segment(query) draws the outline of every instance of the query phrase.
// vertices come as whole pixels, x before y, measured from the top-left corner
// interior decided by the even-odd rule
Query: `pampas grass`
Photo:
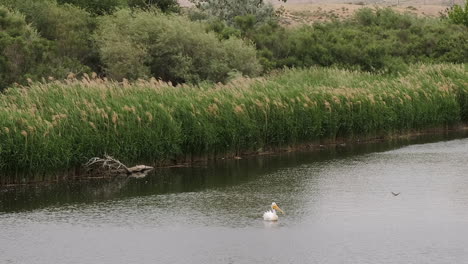
[[[325,139],[333,141],[338,137],[350,138],[368,136],[378,136],[414,130],[455,125],[468,121],[467,109],[468,79],[465,67],[454,65],[416,65],[408,72],[397,76],[373,75],[368,73],[333,69],[315,68],[300,70],[295,69],[274,73],[267,77],[254,79],[236,79],[227,84],[191,86],[187,85],[174,86],[154,79],[120,83],[87,76],[78,80],[72,74],[68,80],[33,83],[26,87],[12,87],[0,96],[0,170],[35,172],[70,168],[83,163],[91,157],[109,154],[129,164],[138,161],[160,163],[178,159],[182,157],[236,155],[240,153],[273,147],[283,147]]]

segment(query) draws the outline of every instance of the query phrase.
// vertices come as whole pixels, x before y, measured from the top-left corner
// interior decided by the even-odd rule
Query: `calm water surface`
[[[0,190],[0,263],[50,264],[55,263],[110,263],[320,263],[468,263],[468,138],[445,137],[426,138],[411,142],[387,143],[340,147],[313,153],[299,153],[222,162],[191,168],[179,168],[160,170],[147,178],[138,180],[71,183],[49,186],[26,187],[14,190]],[[285,212],[277,223],[264,222],[260,216],[275,200]],[[402,193],[394,198],[390,191]]]

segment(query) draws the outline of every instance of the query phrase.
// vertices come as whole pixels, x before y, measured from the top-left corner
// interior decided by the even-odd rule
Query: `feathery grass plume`
[[[91,76],[86,80],[68,80],[60,82],[33,83],[26,89],[22,87],[12,87],[0,96],[0,159],[4,161],[2,170],[27,170],[44,171],[54,169],[62,169],[78,165],[88,158],[109,153],[122,159],[125,163],[138,162],[160,162],[188,155],[222,155],[316,141],[323,139],[333,140],[337,137],[376,136],[405,131],[453,125],[468,121],[468,78],[464,66],[444,64],[440,65],[414,65],[408,73],[397,75],[376,75],[360,72],[318,68],[284,70],[263,78],[251,79],[239,78],[225,85],[221,84],[180,85],[176,88],[157,79],[141,80],[124,84]]]

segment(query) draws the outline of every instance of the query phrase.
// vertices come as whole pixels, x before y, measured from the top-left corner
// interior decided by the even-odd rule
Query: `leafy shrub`
[[[127,4],[126,0],[56,0],[61,4],[66,4],[64,3],[72,4],[76,6],[80,7],[94,14],[99,15],[109,14],[112,13],[119,8],[121,8],[126,7]]]
[[[103,17],[96,33],[95,38],[102,59],[105,65],[106,71],[109,76],[116,79],[128,78],[133,79],[153,76],[176,83],[190,82],[194,83],[206,80],[215,82],[224,81],[229,77],[231,72],[239,72],[244,75],[255,76],[260,72],[260,66],[256,58],[254,48],[235,38],[220,41],[214,33],[206,33],[204,26],[199,23],[189,21],[186,17],[165,15],[152,11],[136,11],[132,13],[128,10],[121,10],[110,16]]]
[[[110,14],[114,12],[119,9],[128,7],[146,9],[155,7],[159,9],[164,12],[180,12],[180,7],[177,0],[57,0],[60,4],[68,3],[82,8],[96,15],[103,15]]]
[[[177,1],[178,0],[128,0],[128,6],[134,8],[139,8],[146,9],[155,7],[161,10],[162,12],[167,13],[173,12],[177,13],[180,12],[180,6]]]
[[[71,72],[79,73],[87,68],[83,65],[88,65],[96,70],[98,63],[96,53],[92,44],[92,32],[95,27],[95,19],[86,11],[74,6],[68,4],[62,5],[58,5],[55,1],[43,0],[0,0],[9,7],[20,12],[25,15],[26,22],[31,24],[39,33],[43,37],[53,42],[57,56],[63,58],[61,64],[66,61]]]
[[[458,5],[454,5],[449,11],[448,9],[448,17],[451,22],[456,24],[460,24],[464,25],[468,27],[468,0],[465,0],[465,6],[463,7]]]
[[[334,65],[355,69],[361,69],[367,71],[375,71],[396,72],[406,69],[408,63],[423,62],[441,62],[464,63],[468,62],[468,33],[466,27],[452,24],[436,19],[420,18],[407,14],[401,14],[389,9],[370,10],[365,8],[359,10],[352,18],[342,21],[333,21],[290,29],[282,27],[273,21],[260,25],[253,24],[249,18],[237,17],[238,28],[242,28],[242,35],[255,43],[259,52],[261,62],[266,69],[289,67],[309,67],[313,65],[329,66]]]
[[[50,54],[50,43],[46,40],[40,37],[37,33],[31,26],[27,24],[23,16],[17,13],[8,11],[5,7],[0,7],[0,91],[15,82],[24,82],[28,78],[33,78],[43,73],[47,61]]]
[[[218,19],[209,19],[203,22],[205,22],[207,26],[207,31],[212,31],[216,33],[218,35],[219,39],[228,39],[233,36],[238,38],[241,37],[241,31],[236,28],[227,25],[225,22]],[[189,18],[192,19],[194,18]]]
[[[270,2],[266,2],[262,0],[191,0],[199,10],[206,13],[210,16],[216,17],[223,21],[226,21],[228,24],[233,25],[234,21],[237,16],[245,16],[250,15],[256,18],[256,22],[265,22],[275,17],[275,11],[273,6]]]

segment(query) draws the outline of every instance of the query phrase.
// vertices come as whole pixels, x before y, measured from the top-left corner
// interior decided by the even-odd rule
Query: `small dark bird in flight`
[[[401,193],[400,192],[396,193],[394,192],[390,192],[394,195],[392,196],[397,196]]]

